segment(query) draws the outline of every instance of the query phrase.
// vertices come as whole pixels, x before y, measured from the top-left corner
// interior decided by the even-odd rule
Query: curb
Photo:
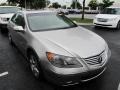
[[[77,25],[93,25],[93,23],[77,23]]]

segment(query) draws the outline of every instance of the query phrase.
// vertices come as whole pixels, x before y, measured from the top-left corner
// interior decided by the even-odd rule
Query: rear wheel
[[[36,54],[32,52],[30,52],[28,56],[30,67],[31,70],[33,74],[37,79],[41,79],[42,75],[41,73],[42,73],[39,62],[38,63],[38,58]]]

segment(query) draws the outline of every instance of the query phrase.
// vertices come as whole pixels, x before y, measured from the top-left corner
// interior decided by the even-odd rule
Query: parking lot
[[[71,14],[67,15],[67,17],[70,17],[73,18],[71,17],[78,18],[82,17],[82,14]],[[94,19],[96,15],[97,14],[85,14],[85,18],[92,19]]]
[[[0,73],[8,72],[9,73],[0,77],[0,90],[64,90],[68,89],[73,90],[117,90],[120,80],[120,71],[119,73],[120,67],[120,32],[119,30],[103,28],[95,28],[92,26],[82,26],[96,33],[102,37],[106,40],[110,48],[112,53],[111,58],[107,66],[108,67],[104,74],[102,75],[98,78],[94,80],[74,86],[70,87],[59,87],[54,85],[50,83],[45,80],[41,81],[36,80],[32,74],[27,63],[27,62],[23,56],[16,48],[11,46],[9,43],[7,35],[4,35],[0,33]]]

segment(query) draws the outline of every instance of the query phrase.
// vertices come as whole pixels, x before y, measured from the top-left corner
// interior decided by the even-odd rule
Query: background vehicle
[[[58,11],[64,14],[64,15],[68,15],[69,13],[67,9],[61,9]]]
[[[100,75],[105,71],[107,62],[110,57],[110,51],[107,44],[106,43],[101,37],[90,31],[86,29],[79,26],[78,26],[65,16],[52,11],[23,11],[15,14],[10,20],[8,24],[9,34],[9,40],[11,44],[15,44],[20,50],[28,59],[30,66],[31,70],[36,78],[41,77],[42,73],[46,78],[47,79],[56,84],[65,86],[68,85],[72,85],[80,83],[78,82],[83,82],[91,80],[96,78]]]
[[[94,21],[94,25],[97,26],[105,27],[114,28],[118,28],[116,29],[120,30],[120,7],[110,7],[105,9],[100,13],[102,14],[98,14],[95,18]]]
[[[81,12],[81,10],[79,9],[68,9],[69,14],[80,14]]]
[[[20,8],[15,6],[0,6],[0,28],[2,32],[6,30],[8,21],[10,17],[11,18],[13,15],[13,14],[20,10]]]

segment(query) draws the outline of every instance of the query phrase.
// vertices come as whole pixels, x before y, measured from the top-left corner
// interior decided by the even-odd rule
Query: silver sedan
[[[78,84],[80,82],[85,82],[94,79],[100,75],[105,71],[107,62],[110,57],[111,53],[105,40],[96,34],[82,27],[78,26],[69,19],[63,15],[53,11],[22,11],[15,14],[14,15],[9,21],[8,26],[7,26],[9,30],[9,40],[11,44],[12,45],[16,45],[27,59],[29,62],[31,70],[36,78],[42,78],[43,75],[47,80],[48,80],[58,85],[64,85],[62,86]]]

